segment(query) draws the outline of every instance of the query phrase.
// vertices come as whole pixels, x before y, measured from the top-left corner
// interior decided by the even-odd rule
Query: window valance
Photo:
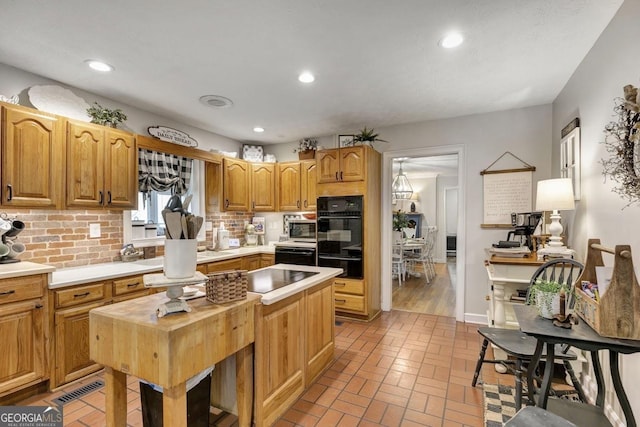
[[[148,193],[152,190],[162,192],[170,190],[172,194],[181,196],[187,193],[190,185],[193,163],[192,159],[185,157],[143,149],[139,149],[138,156],[138,169],[139,191],[144,193]]]

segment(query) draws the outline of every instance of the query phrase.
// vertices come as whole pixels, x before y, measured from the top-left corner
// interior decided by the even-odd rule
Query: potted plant
[[[378,138],[379,134],[375,133],[373,128],[369,129],[365,126],[359,133],[354,136],[353,141],[354,145],[358,143],[365,145],[370,145],[376,141],[385,142],[389,142]]]
[[[119,109],[110,109],[103,107],[95,101],[94,105],[88,108],[87,111],[88,114],[91,118],[91,123],[93,123],[105,126],[109,126],[116,129],[119,124],[127,120],[127,116]]]
[[[553,319],[555,314],[560,313],[560,293],[564,291],[567,295],[571,289],[565,284],[561,284],[555,281],[544,280],[540,279],[530,286],[527,302],[529,304],[536,305],[540,316],[549,319]]]
[[[406,214],[400,210],[393,213],[393,232],[394,230],[393,242],[401,241],[402,239],[403,228],[407,227],[409,224],[408,218]]]
[[[317,149],[317,140],[310,138],[304,138],[299,141],[299,147],[296,149],[294,149],[294,153],[298,153],[299,160],[310,159],[315,158],[315,152]]]

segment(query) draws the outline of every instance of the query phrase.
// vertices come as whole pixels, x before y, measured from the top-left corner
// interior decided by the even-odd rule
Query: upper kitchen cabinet
[[[318,169],[317,178],[317,183],[343,182],[362,181],[365,179],[365,146],[356,146],[316,151],[316,161]]]
[[[251,210],[255,212],[260,211],[265,211],[272,212],[276,210],[276,190],[275,181],[276,167],[274,163],[252,163],[251,166]]]
[[[251,166],[247,161],[231,158],[223,158],[223,198],[224,202],[223,209],[227,211],[250,211],[250,201]]]
[[[83,122],[68,120],[67,125],[67,183],[66,206],[72,208],[92,208],[135,209],[137,204],[137,149],[135,138],[132,134],[119,130]]]
[[[279,163],[278,170],[278,190],[279,188],[278,199],[279,203],[278,208],[281,211],[289,211],[312,210],[316,210],[316,183],[317,179],[316,174],[317,169],[315,160],[308,160],[296,162],[287,162]]]
[[[301,210],[300,171],[300,162],[283,162],[278,164],[278,186],[279,190],[278,195],[278,207],[279,211],[297,211]]]
[[[0,103],[2,120],[1,129],[1,159],[2,175],[1,204],[6,207],[51,208],[59,208],[62,203],[62,184],[64,165],[64,148],[63,129],[60,117],[28,108],[10,104]]]

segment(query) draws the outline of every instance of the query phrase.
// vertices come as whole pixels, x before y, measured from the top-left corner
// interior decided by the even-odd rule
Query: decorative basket
[[[230,302],[239,300],[246,299],[248,278],[247,275],[248,270],[230,270],[208,274],[208,280],[206,284],[206,299],[211,302],[218,304]]]
[[[315,157],[315,150],[307,150],[303,151],[298,151],[298,154],[299,160],[305,160],[314,159]]]

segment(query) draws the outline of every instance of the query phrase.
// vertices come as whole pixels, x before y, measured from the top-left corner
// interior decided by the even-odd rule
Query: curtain
[[[148,150],[139,149],[138,158],[138,169],[139,191],[145,194],[145,200],[151,190],[160,192],[171,190],[171,194],[180,196],[185,194],[189,188],[192,171],[192,159],[180,156]]]

